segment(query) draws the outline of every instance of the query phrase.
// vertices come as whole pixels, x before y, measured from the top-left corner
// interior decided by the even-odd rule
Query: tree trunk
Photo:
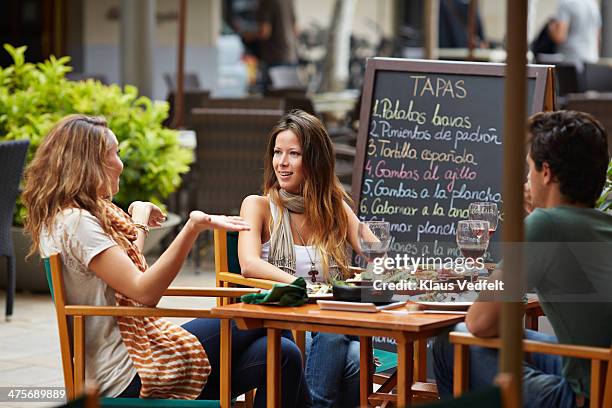
[[[320,92],[339,91],[346,89],[349,77],[350,47],[350,38],[353,20],[356,4],[356,0],[336,0],[333,13],[328,32],[327,50],[323,66],[323,72]]]

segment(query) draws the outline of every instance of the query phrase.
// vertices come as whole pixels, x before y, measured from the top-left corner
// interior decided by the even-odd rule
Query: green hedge
[[[98,81],[92,80],[77,82],[67,80],[64,75],[73,69],[68,65],[69,57],[56,58],[52,56],[43,63],[33,64],[25,61],[26,47],[15,48],[5,43],[4,48],[13,58],[13,65],[0,69],[0,140],[30,139],[29,161],[51,127],[61,118],[68,114],[75,113],[104,116],[118,139],[125,168],[120,183],[120,191],[114,201],[125,209],[133,200],[147,200],[159,204],[180,185],[182,174],[187,172],[193,156],[191,151],[180,146],[178,142],[177,131],[163,127],[162,123],[168,114],[168,104],[164,102],[152,102],[148,97],[138,96],[138,90],[132,86],[104,85]],[[21,224],[25,213],[24,206],[18,203],[15,219],[15,224]]]

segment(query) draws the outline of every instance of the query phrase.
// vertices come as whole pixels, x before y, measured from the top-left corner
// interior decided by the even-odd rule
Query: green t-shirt
[[[610,347],[612,342],[612,216],[595,209],[564,206],[546,209],[536,209],[525,221],[525,233],[527,268],[527,286],[537,292],[543,309],[551,324],[560,343],[606,347]],[[590,361],[581,359],[565,358],[563,362],[563,375],[568,379],[575,393],[589,395],[590,387]]]

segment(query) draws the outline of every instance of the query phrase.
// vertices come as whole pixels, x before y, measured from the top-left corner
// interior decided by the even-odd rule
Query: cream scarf
[[[304,196],[293,194],[282,189],[270,191],[270,199],[276,202],[280,201],[282,208],[279,208],[279,216],[272,229],[270,240],[270,250],[268,258],[268,262],[288,273],[295,276],[296,272],[296,257],[291,225],[290,213],[303,214],[305,210]],[[335,260],[331,259],[329,265],[330,274],[326,275],[336,277],[339,273],[339,269]],[[315,259],[315,254],[312,254],[312,259]],[[308,245],[305,241],[302,245]]]

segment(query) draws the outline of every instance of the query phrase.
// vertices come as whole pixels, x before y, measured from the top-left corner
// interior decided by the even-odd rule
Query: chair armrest
[[[164,292],[164,296],[186,296],[209,297],[223,297],[236,298],[246,294],[255,293],[259,293],[261,289],[249,288],[221,288],[217,287],[211,288],[201,287],[203,288],[195,287],[170,287]]]
[[[217,316],[209,309],[186,309],[166,308],[144,307],[110,306],[98,306],[76,305],[65,306],[66,315],[73,316],[136,316],[190,318],[208,318]]]
[[[230,272],[217,272],[217,280],[227,282],[234,284],[246,286],[256,288],[267,289],[271,289],[274,284],[281,283],[275,281],[263,279],[255,278],[247,278],[239,274]]]
[[[592,360],[602,360],[606,361],[610,359],[610,348],[548,343],[529,340],[523,340],[523,350],[527,352],[539,353]],[[449,335],[450,342],[457,345],[471,346],[475,346],[498,349],[501,348],[501,338],[480,338],[468,333],[456,332],[451,332]]]

